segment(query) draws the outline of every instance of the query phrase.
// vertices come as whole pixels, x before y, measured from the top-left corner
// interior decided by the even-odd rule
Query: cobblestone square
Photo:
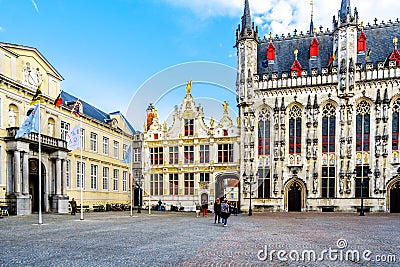
[[[85,213],[83,222],[79,220],[80,216],[43,214],[43,225],[37,225],[37,214],[25,216],[11,216],[0,219],[0,228],[2,233],[0,266],[398,266],[400,261],[400,214],[368,214],[364,217],[360,217],[355,214],[331,213],[257,213],[250,217],[244,214],[230,217],[227,228],[214,223],[213,216],[196,218],[193,212],[154,212],[150,216],[145,212],[130,217],[128,212]],[[302,256],[310,251],[315,251],[315,259],[307,257],[302,260]],[[367,250],[371,251],[366,255],[367,261],[362,255]],[[353,255],[355,251],[359,252],[359,259]],[[383,259],[387,262],[376,262]]]

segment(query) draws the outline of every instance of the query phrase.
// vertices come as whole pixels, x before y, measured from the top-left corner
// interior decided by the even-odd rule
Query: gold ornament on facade
[[[223,106],[223,110],[224,114],[228,114],[228,107],[229,105],[227,101],[225,100],[222,105]]]
[[[215,123],[213,118],[211,116],[210,123],[210,128],[213,129],[214,129],[214,125]]]
[[[191,94],[192,81],[190,80],[189,80],[186,86],[186,93],[187,95]]]
[[[163,123],[163,130],[164,132],[167,131],[167,125],[165,120]]]
[[[157,108],[154,108],[153,112],[154,118],[158,118],[158,112]]]

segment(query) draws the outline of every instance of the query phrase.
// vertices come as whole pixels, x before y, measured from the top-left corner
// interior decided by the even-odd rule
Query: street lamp
[[[250,174],[248,179],[247,176],[245,172],[243,174],[243,180],[245,184],[249,185],[250,197],[249,207],[249,211],[248,216],[252,216],[252,193],[251,178],[251,174]]]
[[[137,181],[138,187],[138,209],[137,213],[141,213],[141,196],[142,180],[144,180],[143,174],[141,177],[138,177],[138,183]]]

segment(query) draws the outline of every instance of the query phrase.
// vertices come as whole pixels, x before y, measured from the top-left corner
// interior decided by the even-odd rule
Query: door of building
[[[391,188],[390,195],[390,212],[393,213],[400,213],[400,182],[398,182]]]
[[[295,211],[300,212],[301,210],[301,188],[297,183],[293,183],[295,184],[291,185],[288,191],[288,211]]]

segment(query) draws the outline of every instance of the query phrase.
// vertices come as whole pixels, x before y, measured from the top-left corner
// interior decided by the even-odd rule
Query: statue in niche
[[[347,177],[346,182],[346,192],[349,193],[351,192],[351,178],[349,177]]]
[[[377,139],[375,143],[375,153],[378,157],[380,155],[381,149],[381,140],[379,139]]]
[[[318,147],[317,149],[317,145],[315,142],[313,145],[313,157],[316,158],[317,157]]]
[[[347,108],[348,121],[349,119],[351,121],[352,120],[352,116],[353,112],[352,107],[350,104]]]
[[[9,127],[16,127],[16,115],[14,111],[10,108],[8,114],[8,123]]]
[[[314,178],[313,181],[313,193],[317,193],[318,182],[317,178]]]
[[[384,155],[387,155],[388,151],[387,146],[387,142],[385,139],[383,142],[383,149],[382,150]]]
[[[375,190],[374,188],[375,193],[379,193],[380,189],[379,177],[376,176],[375,179]]]
[[[280,123],[283,124],[285,123],[285,112],[281,112],[280,117]]]
[[[386,119],[388,115],[387,106],[388,105],[383,105],[383,118]]]
[[[376,107],[376,117],[377,119],[381,119],[381,104],[377,104]]]
[[[350,159],[351,158],[352,152],[352,143],[348,143],[347,148],[347,155]]]
[[[343,142],[340,142],[340,157],[344,157],[345,156],[344,152],[345,154],[345,147]]]
[[[274,113],[274,123],[276,126],[279,122],[279,114],[278,113]]]
[[[311,157],[311,148],[308,144],[306,150],[307,148],[307,152],[306,157],[309,158]]]
[[[343,193],[344,181],[343,183],[344,178],[340,178],[339,183],[339,192],[342,193]]]
[[[47,134],[49,134],[47,135],[53,137],[54,133],[54,124],[50,122],[48,122],[48,130],[47,128],[48,132]]]
[[[306,111],[306,123],[310,123],[311,121],[311,110],[307,108]]]
[[[276,159],[279,155],[278,154],[279,148],[280,147],[276,146],[274,148],[274,156]]]
[[[281,152],[281,155],[279,155],[283,158],[285,156],[284,151],[284,147],[283,144],[280,148]]]

